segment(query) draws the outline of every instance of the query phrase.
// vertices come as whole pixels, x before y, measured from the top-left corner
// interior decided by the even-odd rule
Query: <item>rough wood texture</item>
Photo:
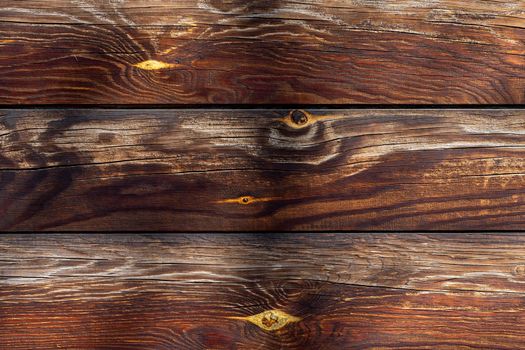
[[[166,349],[335,349],[517,349],[525,347],[525,237],[518,234],[313,234],[263,234],[147,235],[0,235],[0,344],[2,349]]]
[[[336,110],[297,111],[273,110],[49,110],[0,110],[0,230],[13,230],[229,231],[258,230],[456,230],[525,229],[524,179],[525,149],[525,112],[517,110]]]
[[[0,0],[0,103],[18,104],[87,103],[123,104],[148,103],[279,103],[391,103],[476,104],[525,103],[525,83],[524,56],[525,2],[518,0],[503,1],[459,0],[310,0],[303,1],[277,0],[179,0],[175,1],[155,0],[119,1],[105,0],[32,0],[20,1]]]

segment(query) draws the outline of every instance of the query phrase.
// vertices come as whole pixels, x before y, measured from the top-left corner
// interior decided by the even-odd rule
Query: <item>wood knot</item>
[[[270,311],[268,311],[268,312],[264,314],[261,320],[261,323],[267,328],[272,328],[274,324],[279,323],[279,316]]]
[[[320,117],[311,114],[304,110],[298,109],[289,112],[286,116],[277,120],[294,129],[301,129],[306,127],[314,123],[320,119]]]
[[[268,197],[258,198],[248,195],[244,195],[244,196],[233,198],[223,199],[216,202],[219,203],[234,203],[244,205],[248,205],[259,202],[266,202],[276,199],[272,197]]]
[[[290,117],[293,122],[294,123],[300,126],[302,126],[308,123],[308,118],[304,111],[300,110],[294,110],[290,113]]]
[[[259,327],[264,330],[269,331],[273,331],[278,330],[284,327],[290,323],[297,322],[301,321],[301,318],[290,315],[283,311],[279,310],[268,310],[252,316],[244,317],[228,317],[231,319],[242,320],[247,321]]]
[[[275,314],[270,311],[263,315],[263,316],[261,321],[264,326],[268,328],[271,328],[274,324],[278,323],[279,319],[278,315]]]
[[[174,64],[169,63],[155,60],[146,60],[133,65],[135,67],[144,70],[160,70],[164,69],[173,68],[177,66]]]

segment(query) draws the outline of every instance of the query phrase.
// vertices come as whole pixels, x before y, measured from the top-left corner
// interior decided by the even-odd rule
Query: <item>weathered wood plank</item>
[[[224,103],[282,104],[311,103],[389,103],[478,104],[525,103],[525,43],[522,39],[525,26],[525,3],[519,0],[501,1],[466,0],[372,0],[240,1],[192,0],[164,1],[56,0],[52,2],[39,0],[17,1],[0,0],[0,103],[21,104],[86,103],[90,104],[169,103],[179,104]]]
[[[97,349],[433,349],[513,349],[525,347],[524,307],[525,236],[517,234],[261,234],[126,235],[1,235],[0,243],[0,345],[10,349],[47,349],[54,348]],[[251,322],[246,318],[261,313],[262,317]]]
[[[5,230],[197,231],[288,230],[472,230],[524,228],[525,112],[518,110],[319,110],[312,111],[253,110],[0,110],[0,229]]]

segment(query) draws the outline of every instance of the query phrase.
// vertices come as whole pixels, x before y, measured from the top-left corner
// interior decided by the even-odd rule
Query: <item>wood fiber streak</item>
[[[57,235],[3,235],[0,241],[0,349],[66,349],[305,349],[516,349],[525,347],[525,238],[519,234],[264,234]],[[270,331],[247,321],[248,317],[273,310],[297,317],[277,330]]]
[[[305,111],[268,110],[46,110],[0,110],[0,230],[146,231],[361,230],[471,230],[525,229],[525,140],[524,136],[525,112],[518,110],[324,110]]]
[[[154,0],[121,1],[99,0],[10,1],[0,0],[0,104],[144,104],[148,103],[197,104],[247,103],[256,104],[338,103],[467,104],[504,104],[525,103],[525,42],[523,38],[525,26],[525,2],[518,0],[316,0],[295,1],[257,0],[180,0],[176,1]]]

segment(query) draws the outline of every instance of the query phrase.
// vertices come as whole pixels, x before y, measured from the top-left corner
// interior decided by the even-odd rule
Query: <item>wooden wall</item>
[[[0,101],[12,104],[135,104],[139,103],[202,104],[246,103],[259,104],[324,104],[373,103],[392,104],[525,104],[525,85],[523,28],[525,4],[522,0],[499,1],[469,0],[214,0],[51,0],[2,1],[0,5]]]
[[[376,233],[336,234],[312,234],[253,233],[249,234],[63,235],[9,235],[0,237],[0,323],[0,343],[3,349],[366,349],[516,349],[525,347],[524,315],[525,305],[525,238],[520,234],[380,234]]]
[[[33,0],[0,0],[0,350],[59,349],[86,350],[257,350],[293,349],[304,350],[376,349],[511,350],[525,348],[525,43],[525,2],[520,0]]]
[[[4,213],[0,226],[3,230],[106,231],[301,231],[387,230],[391,231],[517,229],[524,228],[525,196],[525,112],[521,110],[370,110],[227,110],[171,110],[32,109],[28,110],[0,110],[0,141],[4,152],[0,156],[0,205]]]

